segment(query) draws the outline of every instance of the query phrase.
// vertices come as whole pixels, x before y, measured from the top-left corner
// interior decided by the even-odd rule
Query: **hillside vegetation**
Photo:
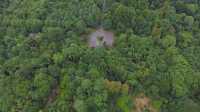
[[[0,0],[0,112],[199,112],[200,108],[200,0]],[[112,47],[103,46],[95,48],[91,48],[88,42],[89,36],[94,30],[101,28],[114,34]]]

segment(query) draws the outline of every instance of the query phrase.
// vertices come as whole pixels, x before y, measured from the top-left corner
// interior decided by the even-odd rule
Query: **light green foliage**
[[[161,110],[161,106],[163,102],[159,100],[153,100],[152,104],[155,109],[156,107],[156,110],[160,111]]]
[[[186,7],[189,13],[191,14],[195,14],[198,9],[198,5],[196,4],[186,4]]]
[[[178,39],[178,40],[180,47],[187,47],[191,44],[193,37],[191,33],[189,32],[187,32],[183,31],[185,32],[180,32]]]
[[[133,108],[131,102],[131,97],[127,96],[123,96],[119,98],[118,97],[117,104],[118,108],[120,108],[120,111],[125,112],[130,112],[132,109]]]
[[[54,62],[57,64],[59,64],[63,62],[64,61],[64,57],[61,53],[57,53],[53,55]]]
[[[184,18],[184,22],[190,26],[191,27],[194,23],[194,18],[191,16],[187,16]]]
[[[53,81],[51,76],[49,76],[43,73],[41,73],[37,74],[34,78],[33,83],[33,85],[36,89],[33,93],[33,98],[37,99],[40,98],[47,96],[48,96],[49,93],[52,85],[52,81]]]
[[[168,35],[162,39],[161,42],[162,46],[165,48],[172,47],[176,45],[176,38],[174,36]]]

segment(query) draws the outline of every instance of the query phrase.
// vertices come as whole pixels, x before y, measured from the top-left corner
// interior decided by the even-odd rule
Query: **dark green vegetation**
[[[150,99],[151,107],[158,112],[199,112],[200,108],[200,0],[104,0],[85,0],[0,0],[0,112],[136,112],[138,103],[134,98],[140,94],[144,94]],[[115,33],[115,42],[112,48],[89,48],[85,39],[92,29],[98,28],[100,26],[112,31]],[[143,110],[148,112],[148,108]]]

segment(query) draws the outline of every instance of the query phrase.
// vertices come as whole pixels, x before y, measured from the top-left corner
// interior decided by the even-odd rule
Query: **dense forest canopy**
[[[199,112],[200,108],[200,0],[0,0],[0,112]],[[91,48],[88,42],[90,34],[101,28],[114,34],[112,46],[101,45],[101,47]]]

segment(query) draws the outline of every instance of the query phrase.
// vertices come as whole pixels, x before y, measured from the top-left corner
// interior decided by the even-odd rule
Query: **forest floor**
[[[111,47],[113,46],[114,40],[114,33],[110,31],[107,31],[102,28],[95,30],[94,32],[89,35],[89,46],[92,47],[100,47],[105,45]]]
[[[133,99],[135,103],[135,107],[134,112],[142,112],[146,109],[150,112],[159,112],[152,106],[151,101],[151,99],[143,94],[141,94],[139,95]]]

